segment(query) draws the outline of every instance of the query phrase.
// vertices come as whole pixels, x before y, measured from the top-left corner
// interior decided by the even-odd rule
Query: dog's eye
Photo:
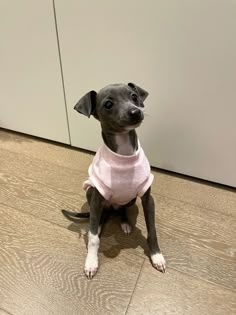
[[[104,107],[107,109],[111,109],[113,105],[113,102],[109,100],[108,100],[104,103]]]
[[[133,93],[131,95],[132,100],[136,102],[138,99],[138,98],[137,94]]]

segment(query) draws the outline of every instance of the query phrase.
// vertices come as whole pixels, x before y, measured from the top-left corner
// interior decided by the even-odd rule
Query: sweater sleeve
[[[141,197],[143,196],[152,184],[154,177],[155,176],[151,173],[150,173],[146,180],[139,186],[138,191],[138,196]]]

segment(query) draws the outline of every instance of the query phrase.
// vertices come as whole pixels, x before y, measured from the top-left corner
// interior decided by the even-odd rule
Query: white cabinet
[[[101,142],[99,122],[81,116],[73,110],[73,106],[82,95],[91,89],[98,89],[109,83],[133,81],[148,90],[150,94],[146,102],[146,119],[139,132],[143,146],[153,166],[229,185],[236,186],[236,100],[235,87],[236,65],[235,59],[236,53],[236,1],[211,0],[201,1],[197,0],[189,1],[180,0],[116,1],[100,1],[72,0],[66,3],[62,0],[56,0],[56,8],[67,99],[72,145],[88,149],[96,150]]]
[[[0,127],[6,128],[66,143],[69,143],[68,129],[62,84],[53,9],[52,1],[29,1],[31,0],[12,1],[2,0],[0,3],[0,37],[1,43],[0,56]]]
[[[148,90],[150,94],[146,101],[146,116],[145,121],[138,131],[143,146],[152,165],[165,169],[229,185],[236,186],[236,97],[235,88],[236,66],[235,58],[236,54],[236,2],[218,0],[194,1],[176,0],[142,0],[117,1],[55,0],[57,20],[67,103],[67,110],[65,106],[56,30],[54,18],[53,2],[24,0],[11,2],[4,0],[0,2],[0,36],[1,40],[0,59],[0,127],[6,128],[70,144],[70,131],[71,145],[96,151],[101,142],[100,127],[97,121],[79,115],[73,108],[78,99],[91,89],[98,90],[107,84],[119,82],[133,82]]]

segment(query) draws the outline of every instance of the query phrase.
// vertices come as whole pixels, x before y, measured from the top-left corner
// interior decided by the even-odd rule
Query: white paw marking
[[[160,271],[164,273],[165,273],[166,267],[166,263],[164,258],[162,254],[160,253],[156,253],[158,254],[151,255],[151,260],[154,267],[155,268]]]
[[[98,259],[96,254],[96,256],[94,255],[90,255],[88,254],[86,259],[84,271],[86,275],[89,279],[92,279],[93,277],[96,273],[98,269]]]
[[[126,223],[121,223],[121,227],[124,233],[126,234],[130,234],[132,229],[130,225],[128,224],[130,223],[124,222]]]
[[[91,280],[96,273],[98,268],[98,256],[97,256],[99,245],[99,239],[98,234],[92,234],[90,231],[89,233],[88,252],[86,260],[85,265],[84,271],[86,275]]]

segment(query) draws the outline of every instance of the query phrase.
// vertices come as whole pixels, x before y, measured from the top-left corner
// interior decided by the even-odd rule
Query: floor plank
[[[35,215],[35,216],[65,227],[68,225],[68,221],[61,215],[61,209],[74,209],[80,210],[83,205],[86,201],[85,195],[81,187],[84,176],[78,171],[72,170],[43,161],[30,158],[23,155],[3,150],[0,150],[0,198],[3,203],[17,209]]]
[[[0,149],[6,150],[24,155],[34,159],[38,159],[40,160],[76,170],[82,170],[87,173],[87,169],[93,158],[94,154],[89,152],[83,151],[73,148],[69,146],[46,140],[6,130],[0,128]]]
[[[116,213],[105,226],[102,234],[100,253],[101,267],[97,276],[93,281],[87,281],[83,275],[83,267],[86,251],[86,237],[89,222],[85,220],[76,225],[62,216],[61,209],[88,210],[82,185],[87,176],[87,169],[94,155],[64,146],[6,131],[0,129],[0,199],[1,203],[0,240],[1,247],[0,262],[0,314],[81,314],[82,309],[84,314],[124,314],[133,292],[143,261],[144,265],[127,314],[231,314],[235,307],[233,295],[236,290],[236,271],[235,264],[236,242],[235,236],[236,224],[236,195],[233,190],[161,172],[155,172],[155,179],[152,189],[157,206],[156,221],[162,250],[167,260],[167,274],[163,275],[153,269],[147,257],[146,229],[140,203],[129,210],[130,221],[136,226],[130,236],[124,235],[121,231]]]
[[[154,194],[157,207],[156,219],[161,247],[168,260],[168,265],[172,268],[200,278],[232,289],[235,285],[236,276],[234,265],[236,246],[235,236],[236,220],[231,216],[212,211],[170,198]],[[39,218],[72,230],[84,235],[86,234],[88,227],[87,221],[78,225],[72,224],[63,217],[60,210],[66,208],[79,209],[85,202],[85,194],[77,187],[81,187],[84,177],[79,171],[66,168],[43,161],[29,158],[9,151],[1,150],[0,159],[1,170],[0,181],[0,198],[5,205],[33,215]],[[134,225],[137,220],[135,231],[128,238],[121,232],[118,220],[110,221],[103,233],[102,249],[107,257],[114,257],[123,252],[134,254],[144,258],[144,251],[147,252],[146,237],[146,228],[139,201],[138,207],[131,210],[131,219]],[[138,208],[140,213],[138,217]]]
[[[126,315],[134,315],[138,314],[149,315],[167,315],[172,314],[201,315],[232,315],[236,313],[236,306],[235,293],[229,290],[204,282],[198,280],[177,271],[170,269],[164,274],[157,274],[154,270],[150,270],[148,262],[145,262],[133,296]]]
[[[5,310],[1,308],[0,309],[0,315],[13,315],[9,312],[8,312]]]
[[[83,273],[83,267],[86,251],[84,240],[78,237],[78,234],[40,220],[16,210],[3,206],[0,210],[1,219],[0,228],[0,242],[1,246],[0,263],[1,267],[0,272],[0,307],[14,314],[101,314],[124,314],[134,288],[143,260],[136,256],[123,253],[115,259],[108,258],[100,254],[101,267],[95,279],[91,281],[87,280]]]
[[[162,251],[167,261],[167,267],[181,272],[206,282],[214,283],[229,289],[236,290],[236,270],[235,266],[236,244],[235,236],[236,222],[231,216],[218,214],[195,206],[190,206],[182,202],[154,195],[157,204],[156,223],[158,230],[158,236]],[[103,238],[103,243],[107,244],[103,249],[105,255],[117,256],[121,252],[128,252],[143,257],[148,254],[146,239],[146,228],[143,214],[141,209],[140,200],[136,203],[140,210],[139,216],[137,207],[130,209],[130,213],[132,224],[136,226],[131,235],[125,238],[123,234],[119,232],[119,220],[115,219],[111,220],[104,229]]]
[[[204,208],[226,214],[230,214],[236,216],[236,193],[231,189],[223,189],[223,186],[213,186],[203,181],[198,182],[189,178],[181,177],[157,171],[154,171],[155,177],[153,189],[157,194],[178,200]],[[0,128],[0,149],[22,154],[35,159],[39,159],[46,162],[54,163],[54,164],[83,172],[87,177],[87,170],[89,165],[93,158],[93,154],[82,152],[78,150],[35,138],[15,133]],[[80,190],[82,188],[78,186]]]
[[[210,184],[205,181],[198,181],[187,177],[181,176],[176,176],[172,174],[169,175],[161,172],[159,172],[155,178],[154,185],[154,189],[156,193],[166,197],[182,201],[186,203],[217,212],[234,216],[236,216],[236,190],[232,188],[228,188],[224,186]]]
[[[179,201],[170,200],[164,196],[157,199],[157,207],[156,224],[159,229],[158,233],[162,250],[167,259],[168,266],[179,271],[195,277],[204,281],[208,281],[232,289],[236,289],[236,270],[235,265],[236,243],[235,237],[236,221],[229,216],[212,212],[195,206],[191,206]],[[139,216],[138,227],[145,234],[145,225],[143,216]]]

